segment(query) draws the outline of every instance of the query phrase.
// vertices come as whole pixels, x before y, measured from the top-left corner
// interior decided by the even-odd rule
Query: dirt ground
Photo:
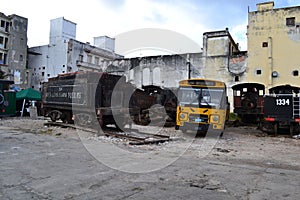
[[[174,140],[161,144],[139,145],[130,145],[128,140],[108,137],[90,132],[76,130],[71,128],[49,127],[43,124],[48,121],[42,119],[34,120],[27,118],[0,119],[0,199],[161,199],[299,199],[300,193],[300,140],[291,138],[286,135],[281,135],[274,137],[263,133],[255,127],[227,127],[222,138],[217,137],[195,138],[176,130],[172,127],[162,129],[157,127],[132,127],[146,132],[170,135]],[[110,147],[116,147],[113,151]]]

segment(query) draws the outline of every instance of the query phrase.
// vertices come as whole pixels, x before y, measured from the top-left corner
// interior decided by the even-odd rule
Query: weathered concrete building
[[[9,80],[13,80],[17,86],[22,87],[26,86],[28,82],[27,77],[26,63],[27,59],[26,60],[27,54],[27,32],[28,22],[27,18],[22,17],[14,14],[6,16],[5,14],[1,13],[0,14],[0,70],[3,71]]]
[[[247,60],[246,53],[239,51],[238,44],[234,41],[227,28],[226,30],[219,31],[207,32],[203,34],[203,52],[171,55],[166,55],[142,57],[126,59],[118,59],[112,62],[113,63],[102,70],[105,71],[117,74],[124,74],[130,82],[141,88],[143,85],[153,85],[168,88],[177,88],[180,80],[191,78],[204,78],[224,81],[227,85],[227,89],[230,101],[232,98],[232,93],[231,86],[246,80],[245,76]]]
[[[227,29],[222,31],[207,32],[203,34],[203,52],[204,66],[203,74],[205,78],[216,79],[225,82],[227,85],[229,87],[245,80],[245,75],[247,64],[247,57],[246,52],[241,52],[237,42],[236,44],[231,35]]]
[[[40,91],[42,82],[48,81],[48,78],[54,77],[59,74],[80,71],[102,71],[102,68],[107,66],[111,60],[123,57],[114,53],[113,48],[114,40],[106,36],[94,38],[94,43],[99,46],[90,45],[89,43],[83,43],[76,40],[76,24],[63,18],[58,18],[51,20],[50,31],[49,44],[47,45],[29,48],[28,53],[28,66],[30,70],[29,76],[30,76],[31,81],[29,86]]]
[[[247,82],[257,82],[263,84],[268,88],[284,84],[288,84],[300,87],[299,77],[300,63],[299,57],[300,47],[300,6],[274,9],[274,2],[257,3],[257,11],[249,12],[248,15],[248,65]]]

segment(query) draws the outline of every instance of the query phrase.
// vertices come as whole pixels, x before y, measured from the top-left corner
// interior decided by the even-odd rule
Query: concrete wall
[[[67,56],[66,52],[67,52],[68,42],[61,42],[54,45],[46,45],[37,47],[33,47],[29,49],[28,62],[29,72],[31,79],[30,87],[39,90],[41,87],[41,83],[48,80],[48,78],[54,77],[59,74],[67,72]]]
[[[22,87],[26,87],[28,81],[27,76],[26,70],[27,50],[27,32],[28,22],[27,18],[22,17],[17,15],[12,15],[6,16],[2,13],[0,13],[0,17],[3,24],[4,22],[4,27],[1,28],[1,37],[3,38],[3,42],[0,46],[0,53],[2,58],[0,62],[1,66],[1,70],[5,72],[9,79],[14,81],[16,86]]]
[[[196,53],[192,54],[172,55],[157,56],[153,56],[127,59],[122,59],[116,60],[109,65],[104,71],[111,72],[117,74],[122,74],[126,76],[128,81],[134,84],[140,88],[144,85],[153,85],[170,88],[178,87],[179,80],[186,79],[188,78],[188,70],[190,67],[191,73],[191,77],[199,77],[200,72],[203,68],[202,57],[202,53]]]
[[[94,46],[95,46],[99,48],[113,52],[115,52],[115,39],[113,38],[111,38],[107,36],[100,36],[98,37],[94,37]]]
[[[247,82],[256,82],[264,84],[268,88],[284,84],[290,84],[300,87],[299,77],[300,65],[299,59],[300,45],[300,6],[294,7],[274,9],[274,5],[272,1],[268,3],[258,4],[258,11],[250,12],[248,14],[248,65]],[[294,19],[294,23],[290,25],[287,24],[287,19]]]
[[[60,40],[64,40],[68,41],[70,39],[76,39],[76,23],[72,22],[61,17],[62,18],[52,19],[50,22],[50,31],[49,44],[54,44],[58,42],[56,41],[60,42]]]

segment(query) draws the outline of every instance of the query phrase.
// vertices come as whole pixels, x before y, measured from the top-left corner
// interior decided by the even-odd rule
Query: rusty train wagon
[[[129,118],[131,113],[134,115],[138,115],[139,111],[139,105],[133,105],[134,100],[131,100],[131,94],[134,94],[134,88],[131,84],[126,83],[126,79],[124,76],[114,75],[106,73],[88,72],[76,72],[78,73],[63,74],[53,78],[43,84],[42,108],[44,116],[50,117],[52,121],[61,120],[67,123],[71,123],[75,122],[80,125],[87,125],[92,124],[98,121],[101,127],[110,124],[121,125],[125,125]],[[116,124],[116,120],[114,119],[114,115],[118,116],[118,124]],[[115,96],[112,100],[113,94]]]
[[[269,89],[269,95],[265,95],[264,100],[264,121],[262,129],[267,132],[277,134],[280,128],[288,128],[291,135],[299,133],[300,113],[300,88],[298,87],[287,85],[281,85]]]
[[[257,83],[243,83],[241,84],[235,85],[232,87],[233,91],[234,103],[234,113],[238,114],[242,121],[246,123],[253,123],[260,122],[263,116],[263,97],[265,93],[265,86],[261,84]]]

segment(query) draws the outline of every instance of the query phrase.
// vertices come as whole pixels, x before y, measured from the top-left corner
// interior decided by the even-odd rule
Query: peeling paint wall
[[[203,52],[199,53],[192,53],[177,55],[168,55],[154,56],[117,60],[113,62],[105,69],[102,71],[112,72],[118,74],[124,74],[130,82],[141,88],[144,85],[154,85],[162,87],[173,88],[178,87],[179,81],[184,79],[193,78],[204,78],[223,81],[227,84],[227,92],[232,106],[232,91],[231,86],[245,81],[245,77],[247,62],[247,57],[244,53],[240,53],[237,46],[232,39],[228,30],[220,31],[205,33],[203,38],[204,42]]]
[[[1,28],[1,32],[0,36],[3,38],[3,43],[0,47],[1,61],[0,60],[1,70],[5,72],[9,79],[14,81],[16,85],[23,88],[26,87],[28,82],[27,77],[26,69],[27,51],[27,32],[28,22],[27,18],[22,17],[17,15],[12,15],[6,16],[2,13],[0,13],[1,24],[5,26]]]
[[[179,81],[180,80],[188,78],[188,65],[190,65],[191,77],[198,77],[199,73],[199,69],[203,67],[202,58],[202,53],[194,54],[171,55],[157,56],[143,57],[139,58],[123,59],[114,61],[105,71],[110,72],[117,74],[124,74],[130,82],[141,88],[143,84],[144,85],[154,85],[162,87],[167,87],[169,88],[178,87]]]
[[[262,4],[258,4],[258,11],[250,12],[248,14],[248,63],[247,82],[256,82],[264,84],[268,89],[275,86],[285,84],[289,84],[297,86],[300,86],[299,78],[300,64],[299,60],[300,44],[300,6],[294,7],[274,9],[273,6],[273,2]]]

